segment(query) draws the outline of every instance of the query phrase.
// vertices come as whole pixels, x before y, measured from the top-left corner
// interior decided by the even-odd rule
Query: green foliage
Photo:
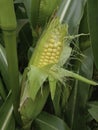
[[[30,129],[39,130],[79,130],[93,130],[98,128],[98,96],[95,95],[95,91],[97,94],[97,87],[92,87],[98,85],[95,81],[98,81],[97,75],[95,71],[98,65],[97,51],[98,45],[96,44],[98,40],[97,35],[98,31],[97,26],[97,2],[94,3],[90,0],[36,0],[8,0],[0,0],[0,43],[0,64],[0,130],[32,130]],[[47,65],[41,67],[36,64],[40,61],[40,56],[43,51],[44,44],[48,44],[47,39],[52,39],[52,32],[57,28],[55,36],[59,30],[59,36],[61,36],[60,42],[62,43],[62,49],[61,54],[58,60],[58,63],[54,62]],[[95,69],[93,59],[93,54],[96,67]],[[54,40],[58,38],[58,36],[54,38]],[[16,27],[16,21],[18,26]],[[18,51],[18,57],[16,56]],[[89,4],[86,6],[84,5]]]
[[[88,85],[82,82],[78,81],[76,81],[74,85],[74,88],[72,89],[72,93],[70,98],[69,99],[67,110],[66,109],[68,121],[70,125],[73,130],[77,129],[84,130],[82,129],[87,130],[88,130],[88,126],[86,126],[87,120],[88,115],[87,110],[86,104],[88,100],[89,94],[90,85]],[[87,49],[89,50],[84,51],[84,53],[87,57],[86,56],[84,60],[83,58],[83,63],[78,70],[79,70],[79,73],[87,77],[87,78],[91,78],[92,76],[93,69],[93,65],[92,58],[91,49]],[[78,121],[81,121],[81,123],[77,124]],[[86,73],[87,72],[89,73]]]
[[[11,92],[10,92],[7,97],[4,103],[0,109],[0,129],[3,130],[7,130],[12,129],[10,130],[15,130],[15,120],[13,114],[13,113],[12,98],[11,100],[12,97]]]
[[[96,102],[90,102],[89,105],[90,108],[88,110],[89,112],[96,121],[98,122],[98,101],[94,101]]]
[[[3,83],[2,82],[1,77],[0,80],[0,94],[3,100],[7,99],[6,98],[6,94]]]
[[[98,57],[97,53],[98,51],[98,47],[97,42],[98,44],[98,38],[97,33],[98,35],[97,21],[98,17],[97,13],[98,9],[98,2],[97,0],[94,4],[92,1],[93,0],[88,0],[87,4],[88,2],[88,17],[89,29],[90,33],[91,43],[93,53],[96,66],[97,70],[98,68]]]
[[[45,112],[43,112],[37,117],[36,121],[35,119],[37,129],[42,130],[46,129],[48,130],[52,129],[50,130],[69,130],[68,126],[66,125],[64,121],[57,117],[52,115]]]
[[[32,26],[32,27],[36,28],[37,26],[41,26],[45,25],[48,21],[50,16],[52,15],[59,5],[62,0],[53,0],[55,1],[49,0],[50,1],[44,0],[29,0],[29,3],[28,0],[24,0],[23,2],[24,2],[26,8],[27,14],[29,18],[30,22]]]
[[[7,62],[5,50],[3,46],[1,44],[0,47],[0,71],[3,78],[4,83],[5,83],[8,90],[10,89],[8,85],[8,63]]]
[[[69,26],[69,33],[72,34],[77,34],[78,32],[80,22],[83,15],[85,4],[86,4],[86,0],[79,0],[81,1],[77,0],[72,0],[74,1],[70,0],[63,0],[63,1],[59,10],[57,14],[60,18],[62,22],[67,23]]]

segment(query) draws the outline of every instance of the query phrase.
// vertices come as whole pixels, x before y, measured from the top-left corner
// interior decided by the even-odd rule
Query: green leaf
[[[0,45],[0,71],[3,78],[5,84],[8,90],[10,89],[8,85],[8,65],[6,57],[5,50],[1,44]]]
[[[13,115],[13,108],[12,103],[11,94],[10,92],[6,100],[0,109],[0,130],[15,130],[15,123]]]
[[[62,1],[63,0],[41,0],[40,4],[39,15],[38,20],[38,24],[43,26],[44,25],[47,23],[51,15],[55,15],[54,14],[57,10]]]
[[[42,112],[36,119],[35,121],[37,126],[39,129],[40,130],[69,130],[68,126],[67,125],[64,121],[57,117],[52,115],[45,112]]]
[[[90,108],[88,110],[92,117],[98,122],[98,102],[96,100],[95,102],[91,102],[88,104]]]
[[[31,32],[29,23],[27,23],[27,19],[22,19],[24,20],[18,20],[18,24],[21,25],[17,27],[17,34],[19,31],[18,44],[18,58],[20,71],[23,72],[23,71],[28,64],[28,50],[32,44],[32,32]]]
[[[69,27],[69,32],[70,34],[74,34],[78,33],[78,30],[80,22],[81,19],[84,11],[85,3],[86,5],[86,0],[63,0],[63,1],[57,15],[58,16],[60,17],[60,21],[64,22],[62,23],[67,23]]]
[[[63,80],[64,77],[71,77],[86,83],[89,84],[94,85],[98,85],[98,83],[88,79],[80,75],[68,70],[58,67],[59,68],[55,67],[57,68],[53,67],[55,68],[50,72],[54,77],[55,78],[62,82],[63,83],[64,83]]]
[[[60,103],[61,99],[60,101],[62,92],[61,88],[62,89],[60,85],[58,84],[57,84],[55,92],[55,97],[54,95],[53,103],[55,114],[55,115],[60,116],[61,116],[61,107]]]
[[[98,13],[97,15],[98,9],[98,1],[96,1],[88,0],[87,4],[88,2],[88,18],[89,28],[91,40],[91,43],[93,52],[95,63],[98,70],[98,53],[97,55],[98,51],[98,26],[97,28],[98,22],[97,23],[98,19]]]
[[[16,22],[18,22],[17,33],[18,35],[19,33],[22,29],[28,22],[28,20],[26,19],[21,19]]]
[[[57,81],[51,76],[49,76],[49,84],[51,95],[52,101],[54,99],[56,88],[56,83]]]
[[[3,83],[2,82],[1,77],[0,80],[0,94],[4,101],[6,98],[6,94]]]
[[[88,21],[87,21],[87,6],[85,7],[83,16],[79,27],[79,34],[84,33],[84,34],[89,34],[89,30],[88,30]],[[79,46],[81,50],[85,50],[91,46],[91,43],[90,43],[90,38],[89,38],[89,35],[88,36],[82,36],[82,37],[79,37]],[[87,5],[87,4],[86,4]]]
[[[44,0],[31,0],[27,1],[29,0],[25,0],[23,1],[27,11],[27,14],[29,18],[30,22],[33,28],[34,26],[34,28],[38,25],[42,25],[42,26],[46,24],[52,14],[53,13],[55,12],[62,0],[53,0],[55,1],[49,0],[50,1]]]
[[[68,100],[70,96],[71,91],[70,87],[72,87],[70,85],[66,83],[65,86],[61,86],[64,88],[62,88],[61,99],[60,104],[59,102],[62,112],[63,115],[62,115],[64,118],[64,114],[63,114],[65,111],[67,104],[69,100]]]
[[[25,0],[23,1],[26,8],[27,14],[29,18],[30,22],[33,28],[34,26],[35,28],[36,24],[38,17],[40,4],[40,0],[31,0],[27,1],[29,0]]]
[[[22,3],[24,1],[22,0],[15,0],[14,3]]]
[[[86,105],[88,100],[90,85],[83,82],[79,81],[76,80],[76,81],[73,87],[72,92],[70,96],[68,104],[66,108],[67,108],[66,112],[66,116],[65,118],[70,126],[72,130],[88,130],[87,123],[87,118],[88,114]],[[91,78],[93,73],[93,64],[92,60],[93,62],[92,52],[90,48],[83,53],[86,55],[83,61],[82,60],[82,65],[77,67],[79,68],[79,74],[81,74],[87,78]],[[77,123],[78,122],[80,123]]]

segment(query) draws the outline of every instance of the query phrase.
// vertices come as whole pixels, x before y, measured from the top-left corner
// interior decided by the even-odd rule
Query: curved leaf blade
[[[89,112],[96,121],[98,122],[98,102],[96,100],[95,102],[91,102],[88,104],[90,108],[88,110]]]
[[[49,83],[51,95],[52,100],[53,100],[55,95],[56,89],[56,83],[57,81],[51,76],[49,76]]]
[[[38,125],[40,130],[46,130],[44,129],[51,130],[69,130],[69,128],[64,121],[57,117],[52,115],[45,112],[42,112],[37,118],[35,121],[36,123],[36,125]]]
[[[0,71],[3,78],[5,84],[7,88],[8,89],[9,89],[8,82],[9,82],[8,79],[8,65],[6,57],[5,50],[1,44],[0,45]]]
[[[4,101],[6,98],[6,94],[3,83],[2,82],[1,77],[0,80],[0,94]]]
[[[98,9],[98,1],[95,1],[95,2],[91,0],[88,0],[87,4],[88,2],[88,18],[89,28],[91,40],[91,43],[93,52],[95,63],[98,70],[98,53],[97,55],[98,51],[98,13],[97,15]]]
[[[57,79],[63,83],[63,79],[61,78],[67,77],[71,77],[86,83],[89,84],[94,85],[98,85],[98,83],[94,81],[88,79],[78,74],[68,70],[58,67],[59,68],[53,68],[55,69],[50,72],[56,79]]]
[[[87,121],[87,114],[88,116],[87,109],[87,103],[89,95],[89,93],[90,85],[83,82],[79,81],[76,80],[74,87],[73,85],[72,93],[69,99],[69,101],[67,106],[66,115],[67,113],[66,119],[67,117],[68,124],[70,124],[71,129],[74,130],[78,129],[79,130],[88,130]],[[80,68],[80,66],[78,66],[79,72],[81,74],[87,78],[91,79],[92,78],[93,70],[93,58],[91,48],[90,48],[85,51],[84,52],[84,53],[86,56],[84,60],[83,59],[83,63]],[[80,123],[77,123],[78,122]]]
[[[30,22],[33,28],[34,26],[35,28],[37,20],[39,12],[40,2],[42,0],[28,0],[30,1],[26,0],[23,0],[23,2],[26,8],[27,14],[29,18]]]
[[[82,18],[85,5],[87,0],[64,0],[62,3],[57,15],[58,16],[60,17],[61,21],[68,24],[69,28],[69,32],[70,34],[74,34],[78,33],[78,30],[81,18]]]
[[[6,100],[0,109],[0,130],[11,130],[9,129],[14,130],[15,130],[15,123],[13,115],[13,108],[12,104],[11,93],[10,93],[7,98]]]

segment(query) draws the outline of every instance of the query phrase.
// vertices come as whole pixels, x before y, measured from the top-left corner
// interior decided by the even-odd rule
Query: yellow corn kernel
[[[55,38],[54,40],[53,38],[49,40],[49,42],[54,43],[55,43]]]
[[[51,55],[51,56],[55,56],[56,55],[53,51]]]
[[[40,62],[43,62],[43,59],[40,59]]]
[[[52,56],[51,55],[50,60],[54,60],[56,58]]]
[[[48,48],[47,51],[48,52],[52,52],[52,48]]]
[[[48,50],[49,49],[44,49],[45,54]]]
[[[50,42],[48,46],[51,48],[53,48],[55,46],[51,43]]]
[[[61,47],[58,46],[57,49],[59,52],[61,49]]]
[[[58,56],[54,57],[57,59],[60,57]]]
[[[57,42],[56,44],[55,42],[54,47],[57,48],[58,46]]]
[[[43,63],[41,64],[43,65],[47,65],[47,63],[45,62]]]
[[[57,51],[57,49],[54,48],[53,51],[55,54]]]
[[[62,43],[61,42],[57,42],[58,46],[62,46]]]
[[[45,59],[49,60],[50,57],[49,56],[45,56]]]
[[[46,63],[48,63],[48,60],[46,59],[43,61]]]
[[[57,57],[60,53],[58,50],[56,53]]]
[[[54,61],[53,60],[49,60],[49,63],[54,63]]]
[[[51,54],[52,53],[48,52],[47,51],[46,56],[51,56]]]
[[[41,58],[42,59],[46,58],[42,55]]]
[[[41,66],[42,65],[41,61],[38,66]]]

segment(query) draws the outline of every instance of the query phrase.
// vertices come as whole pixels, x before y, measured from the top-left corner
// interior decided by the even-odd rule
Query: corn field
[[[98,20],[98,1],[86,0],[0,0],[0,130],[98,130],[98,62],[98,28],[97,24]]]

